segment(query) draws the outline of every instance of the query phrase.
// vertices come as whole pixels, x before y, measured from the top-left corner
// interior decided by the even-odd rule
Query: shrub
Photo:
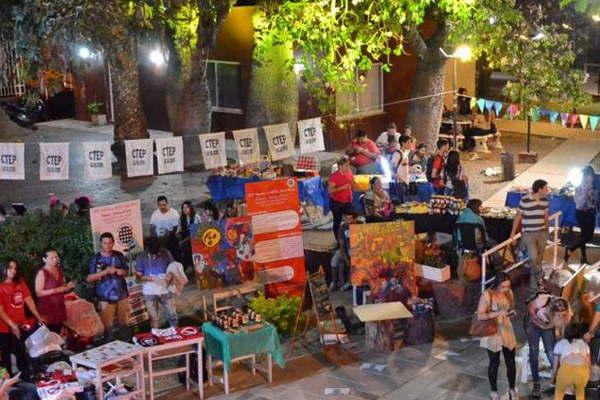
[[[260,314],[264,320],[273,324],[281,335],[286,336],[291,335],[294,328],[295,320],[302,299],[298,296],[281,295],[276,298],[267,298],[261,293],[256,297],[252,298],[249,305],[251,309]],[[301,318],[299,326],[303,326]]]
[[[32,283],[36,272],[42,263],[42,257],[47,249],[55,249],[58,253],[64,268],[65,276],[78,283],[83,283],[88,273],[87,263],[93,252],[93,242],[89,220],[72,214],[65,216],[58,210],[53,210],[48,213],[37,210],[21,217],[11,218],[0,226],[0,262],[5,263],[9,258],[14,258],[19,261],[22,271],[28,282]]]

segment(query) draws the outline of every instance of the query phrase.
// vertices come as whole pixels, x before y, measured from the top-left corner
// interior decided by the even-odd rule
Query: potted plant
[[[107,118],[106,114],[102,113],[102,109],[104,105],[102,102],[93,101],[87,105],[87,111],[91,118],[92,124],[98,126],[107,124]]]
[[[426,254],[423,259],[421,264],[416,264],[415,267],[416,275],[420,277],[438,282],[444,282],[450,279],[451,275],[451,271],[449,265],[445,264],[440,254],[435,255],[433,254]]]

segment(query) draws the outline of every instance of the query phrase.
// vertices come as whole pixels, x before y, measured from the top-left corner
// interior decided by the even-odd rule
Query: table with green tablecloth
[[[237,359],[244,358],[253,358],[252,356],[263,354],[268,354],[269,365],[271,357],[282,368],[286,365],[281,348],[279,336],[276,329],[273,325],[267,323],[261,328],[251,332],[231,333],[225,332],[209,322],[202,324],[202,329],[205,339],[204,343],[206,352],[209,358],[214,358],[223,362],[225,392],[228,393],[228,389],[227,374],[231,367],[231,362]],[[271,364],[269,366],[269,383],[271,380]],[[209,379],[212,374],[209,370]]]

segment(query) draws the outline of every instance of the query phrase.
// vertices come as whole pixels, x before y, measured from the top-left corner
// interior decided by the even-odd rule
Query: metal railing
[[[520,233],[506,240],[492,248],[484,252],[481,257],[482,261],[481,290],[484,291],[487,284],[491,282],[495,278],[490,278],[486,280],[487,263],[488,257],[495,253],[497,253],[511,245],[521,238],[522,234]],[[560,243],[559,237],[561,212],[559,211],[549,217],[549,231],[553,236],[553,240],[547,240],[546,250],[549,247],[553,247],[553,267],[556,268],[558,255],[558,246]],[[525,264],[530,258],[525,258],[527,259],[517,261],[504,270],[503,272],[509,272]]]

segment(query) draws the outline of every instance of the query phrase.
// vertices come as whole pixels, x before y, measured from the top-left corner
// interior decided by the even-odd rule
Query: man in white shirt
[[[396,129],[396,124],[392,121],[388,126],[387,130],[381,133],[377,139],[376,144],[380,149],[381,150],[385,149],[388,145],[388,136],[392,136],[392,134],[395,138],[396,142],[398,142],[401,135]]]
[[[175,209],[170,208],[167,197],[162,195],[157,198],[158,209],[153,212],[150,221],[150,230],[151,236],[155,236],[163,241],[163,245],[170,251],[174,258],[178,259],[178,249],[177,240],[175,234],[179,225],[179,214]]]

